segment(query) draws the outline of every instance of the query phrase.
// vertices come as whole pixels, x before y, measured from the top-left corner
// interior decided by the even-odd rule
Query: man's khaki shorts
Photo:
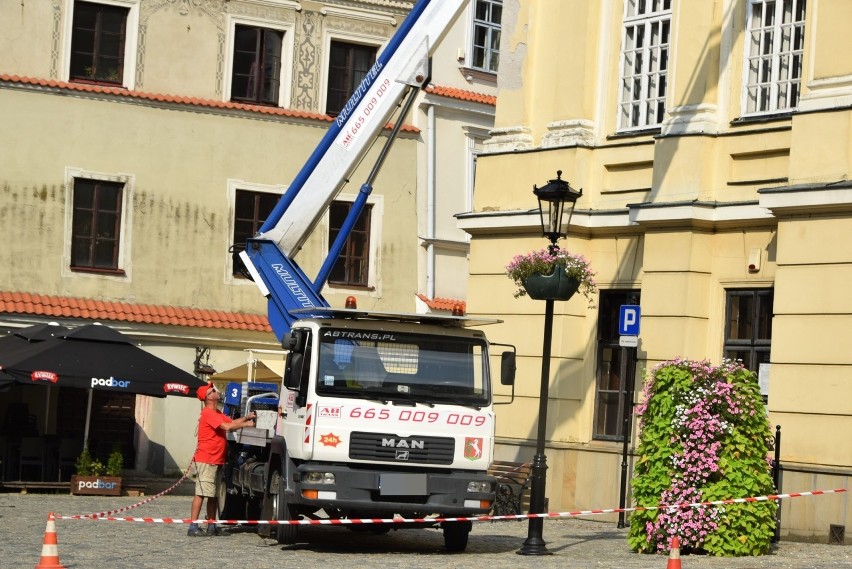
[[[218,486],[220,479],[219,475],[222,465],[215,465],[198,462],[196,462],[197,475],[195,487],[195,495],[209,498],[214,497],[218,497]]]

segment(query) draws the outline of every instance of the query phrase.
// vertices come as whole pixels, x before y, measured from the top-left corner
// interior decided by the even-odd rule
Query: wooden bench
[[[503,461],[494,461],[488,470],[488,474],[497,478],[497,484],[495,500],[492,511],[492,515],[517,515],[521,513],[525,504],[528,511],[528,503],[524,504],[525,494],[530,484],[531,464],[526,463]]]

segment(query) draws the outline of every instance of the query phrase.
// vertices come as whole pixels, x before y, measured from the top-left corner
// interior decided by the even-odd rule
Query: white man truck
[[[429,82],[429,56],[467,0],[419,0],[259,231],[240,256],[249,274],[268,300],[269,321],[288,356],[280,393],[265,385],[231,384],[226,393],[226,410],[235,416],[256,410],[258,425],[229,435],[229,455],[220,502],[220,519],[298,520],[325,517],[344,519],[468,517],[489,513],[495,497],[495,479],[486,473],[493,458],[495,421],[492,405],[492,358],[499,358],[502,384],[514,385],[515,355],[513,346],[490,344],[481,330],[468,326],[486,323],[461,316],[362,312],[355,308],[331,309],[320,292],[371,190],[372,182],[418,91]],[[398,114],[384,147],[316,278],[310,282],[293,258],[372,143],[377,139],[396,110]],[[426,526],[442,528],[447,551],[464,551],[471,528],[470,521],[422,522],[391,524],[349,524],[349,528],[376,532]],[[259,531],[273,534],[281,544],[290,544],[297,540],[298,524],[261,525]]]

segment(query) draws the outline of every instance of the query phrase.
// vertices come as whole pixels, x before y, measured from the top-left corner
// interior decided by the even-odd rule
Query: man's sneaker
[[[216,536],[221,535],[221,531],[217,524],[215,524],[211,523],[207,525],[206,534],[209,536]]]
[[[197,523],[191,523],[188,528],[187,535],[192,537],[207,536],[201,529]]]

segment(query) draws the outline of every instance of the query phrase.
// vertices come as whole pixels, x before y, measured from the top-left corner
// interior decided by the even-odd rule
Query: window
[[[498,69],[502,13],[502,0],[476,0],[473,24],[472,53],[471,68],[493,73],[497,73]]]
[[[746,61],[746,95],[745,114],[768,113],[795,109],[799,101],[804,38],[805,0],[750,0],[748,9]]]
[[[329,283],[337,285],[365,287],[369,286],[370,242],[372,204],[367,204],[361,212],[346,243],[329,276]],[[349,202],[336,201],[331,204],[329,215],[329,248],[340,232],[347,215],[351,209],[353,204]]]
[[[284,35],[281,31],[241,25],[235,25],[231,93],[231,100],[259,104],[278,105],[279,101],[282,47]]]
[[[741,360],[746,369],[758,372],[761,363],[769,363],[770,359],[773,306],[773,289],[759,289],[755,290],[727,290],[725,344],[725,359]]]
[[[337,116],[344,107],[350,97],[369,71],[376,60],[377,47],[362,45],[338,41],[331,41],[330,50],[327,97],[326,102],[326,113],[332,116]]]
[[[237,189],[235,194],[234,223],[232,254],[232,274],[237,277],[244,276],[242,272],[243,264],[239,257],[239,253],[245,250],[247,239],[255,236],[279,200],[281,196],[273,193],[242,190]]]
[[[632,350],[620,348],[618,328],[620,305],[638,305],[640,301],[639,291],[601,291],[600,298],[598,325],[596,388],[596,396],[594,426],[594,439],[623,440],[624,428],[624,391],[633,387],[633,381],[627,380],[635,378],[636,368],[634,356],[624,357],[625,353],[634,354]]]
[[[664,116],[667,82],[671,11],[671,0],[626,0],[625,8],[622,49],[619,130],[646,128],[661,124]]]
[[[122,85],[124,76],[125,47],[129,9],[120,6],[78,1],[74,5],[70,52],[70,80],[115,85]]]
[[[121,272],[119,261],[124,184],[83,178],[74,178],[73,187],[73,202],[71,248],[71,270],[114,272]]]

